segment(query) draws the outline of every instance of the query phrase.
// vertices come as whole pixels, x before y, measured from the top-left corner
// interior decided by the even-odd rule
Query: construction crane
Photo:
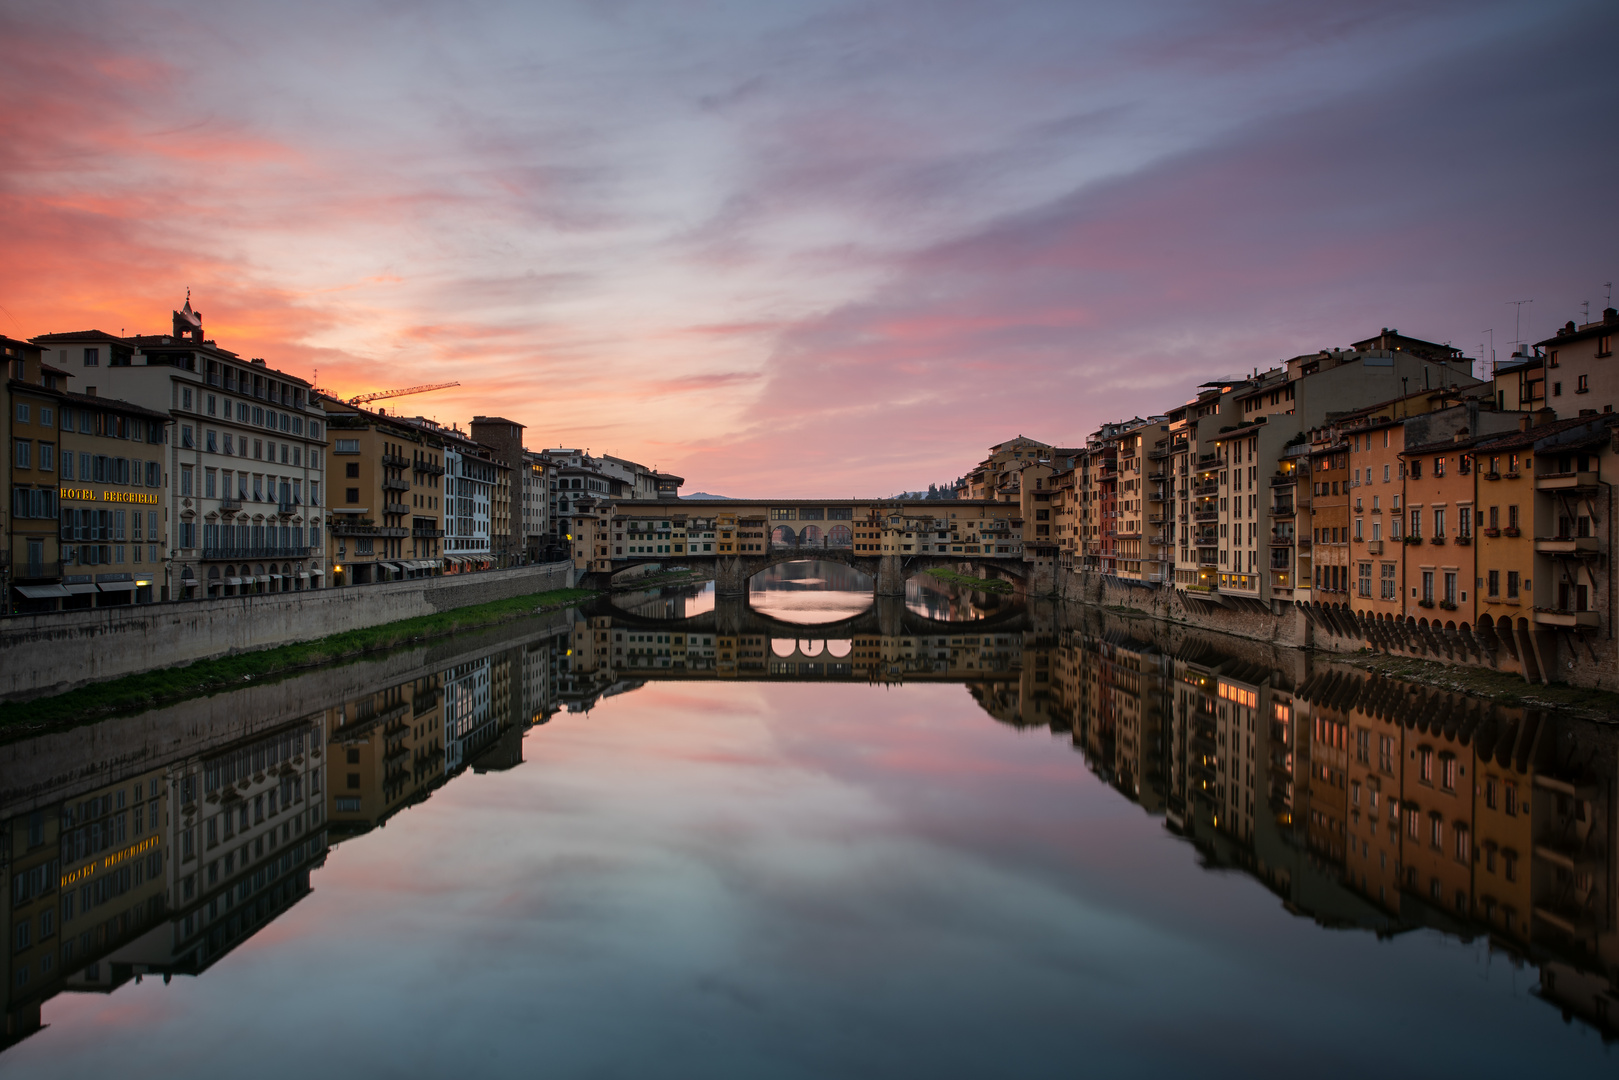
[[[457,380],[444,383],[419,385],[407,388],[390,390],[359,395],[348,399],[348,405],[360,405],[379,400],[417,394],[461,385]]]

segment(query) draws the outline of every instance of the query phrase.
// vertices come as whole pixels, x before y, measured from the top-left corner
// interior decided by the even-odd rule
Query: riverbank
[[[1016,589],[1012,582],[999,578],[981,578],[943,567],[939,567],[922,571],[927,575],[948,583],[986,593],[1011,593]]]
[[[1521,675],[1471,666],[1450,665],[1408,657],[1368,651],[1362,654],[1331,656],[1331,661],[1386,677],[1483,699],[1502,705],[1553,710],[1583,719],[1608,723],[1619,723],[1619,693],[1561,683],[1543,684],[1526,682]]]
[[[251,682],[280,677],[311,668],[350,661],[364,656],[511,621],[544,611],[571,606],[598,594],[590,589],[564,588],[504,599],[329,635],[307,642],[239,653],[121,677],[88,685],[54,696],[0,704],[0,727],[46,728],[149,709]]]

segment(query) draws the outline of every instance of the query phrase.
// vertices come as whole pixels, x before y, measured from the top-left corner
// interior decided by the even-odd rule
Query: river
[[[642,1076],[1505,1075],[1543,1068],[1606,1076],[1619,1058],[1615,728],[1395,683],[1263,644],[927,580],[880,604],[847,566],[803,562],[756,579],[747,599],[716,598],[710,586],[645,591],[392,655],[0,745],[0,798],[11,892],[3,1067],[10,1076]]]

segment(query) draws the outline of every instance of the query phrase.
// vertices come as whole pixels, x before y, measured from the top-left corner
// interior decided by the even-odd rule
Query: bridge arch
[[[798,543],[798,536],[791,527],[784,525],[779,525],[771,530],[770,542],[773,548],[782,547],[795,547]]]

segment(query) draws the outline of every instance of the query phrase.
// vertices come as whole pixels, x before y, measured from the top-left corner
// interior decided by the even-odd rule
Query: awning
[[[325,572],[323,569],[316,569],[309,572],[314,576],[324,576]]]
[[[31,599],[57,598],[72,595],[69,589],[59,584],[49,584],[47,585],[18,585],[13,587],[25,597]]]
[[[404,568],[400,563],[394,562],[384,562],[379,564],[396,573],[402,573]]]
[[[108,592],[134,591],[137,585],[132,581],[98,582],[101,591]]]
[[[99,591],[97,585],[90,583],[74,583],[64,586],[68,593],[79,594],[94,593]]]
[[[278,581],[282,579],[282,575],[279,573],[274,573],[267,576],[273,581]]]
[[[228,577],[224,580],[226,584],[233,587],[239,586],[243,583],[243,579],[239,577]]]
[[[298,578],[302,580],[307,580],[310,578],[310,574],[307,572],[299,572],[297,575]]]

